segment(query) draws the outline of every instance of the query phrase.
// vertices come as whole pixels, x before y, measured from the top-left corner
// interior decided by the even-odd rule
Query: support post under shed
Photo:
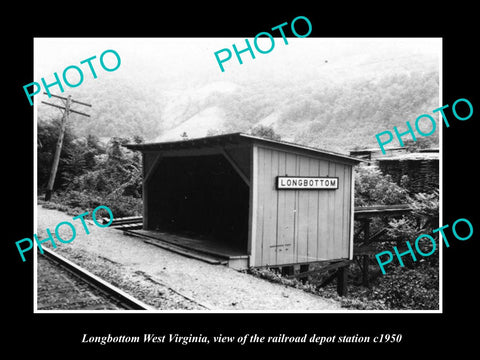
[[[347,294],[347,284],[348,270],[348,266],[342,266],[344,267],[340,267],[337,271],[337,293],[341,296],[346,296]]]
[[[301,265],[300,270],[301,271],[295,272],[293,265],[282,267],[282,274],[288,279],[292,279],[294,278],[307,280],[308,276],[325,274],[329,276],[318,286],[322,287],[332,282],[336,277],[337,281],[337,292],[340,296],[344,296],[347,294],[348,274],[348,269],[351,262],[350,260],[339,260],[337,261],[331,261],[319,262],[324,266],[310,270],[305,265]]]

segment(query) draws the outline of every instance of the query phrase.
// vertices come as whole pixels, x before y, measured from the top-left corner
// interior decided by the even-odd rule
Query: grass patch
[[[400,267],[394,269],[390,272],[371,281],[371,286],[367,287],[356,284],[353,280],[357,277],[359,269],[354,265],[350,265],[348,291],[347,296],[339,296],[337,293],[335,280],[327,286],[320,287],[321,277],[309,276],[305,283],[297,279],[288,279],[276,271],[268,268],[256,269],[249,269],[248,273],[273,282],[303,290],[325,298],[333,299],[340,302],[343,308],[355,310],[437,310],[439,306],[438,268],[433,268],[425,264],[421,264],[412,269]]]
[[[136,198],[129,196],[102,197],[93,193],[89,193],[85,191],[67,191],[53,194],[49,202],[43,201],[43,196],[39,196],[37,200],[39,204],[48,209],[54,209],[62,211],[72,216],[75,216],[89,211],[89,215],[85,218],[91,218],[91,214],[94,209],[101,205],[107,206],[112,211],[114,218],[133,216],[141,216],[143,212],[143,202],[141,198]],[[107,212],[102,209],[97,212],[97,217],[108,216]]]

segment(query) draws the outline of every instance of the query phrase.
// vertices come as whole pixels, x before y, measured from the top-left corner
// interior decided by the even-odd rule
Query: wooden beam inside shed
[[[226,152],[224,148],[223,149],[222,147],[221,152],[223,155],[228,161],[232,166],[238,174],[246,184],[246,185],[250,187],[250,181],[248,177],[237,164],[233,158]]]
[[[145,174],[144,182],[146,185],[150,179],[153,173],[155,172],[162,157],[162,155],[163,154],[159,153],[154,160],[152,165],[150,167],[148,173]]]

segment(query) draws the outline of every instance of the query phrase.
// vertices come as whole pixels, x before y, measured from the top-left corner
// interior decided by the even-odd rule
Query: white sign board
[[[338,189],[338,177],[315,177],[277,176],[276,181],[276,190],[293,190],[306,189],[304,190]]]

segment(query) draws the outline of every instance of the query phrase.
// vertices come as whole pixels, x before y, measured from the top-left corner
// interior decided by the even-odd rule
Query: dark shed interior
[[[246,251],[248,235],[249,188],[222,154],[211,155],[172,157],[163,157],[154,172],[148,186],[149,199],[148,204],[148,210],[150,220],[149,228],[162,231],[175,233],[202,239],[214,240],[239,250]]]

